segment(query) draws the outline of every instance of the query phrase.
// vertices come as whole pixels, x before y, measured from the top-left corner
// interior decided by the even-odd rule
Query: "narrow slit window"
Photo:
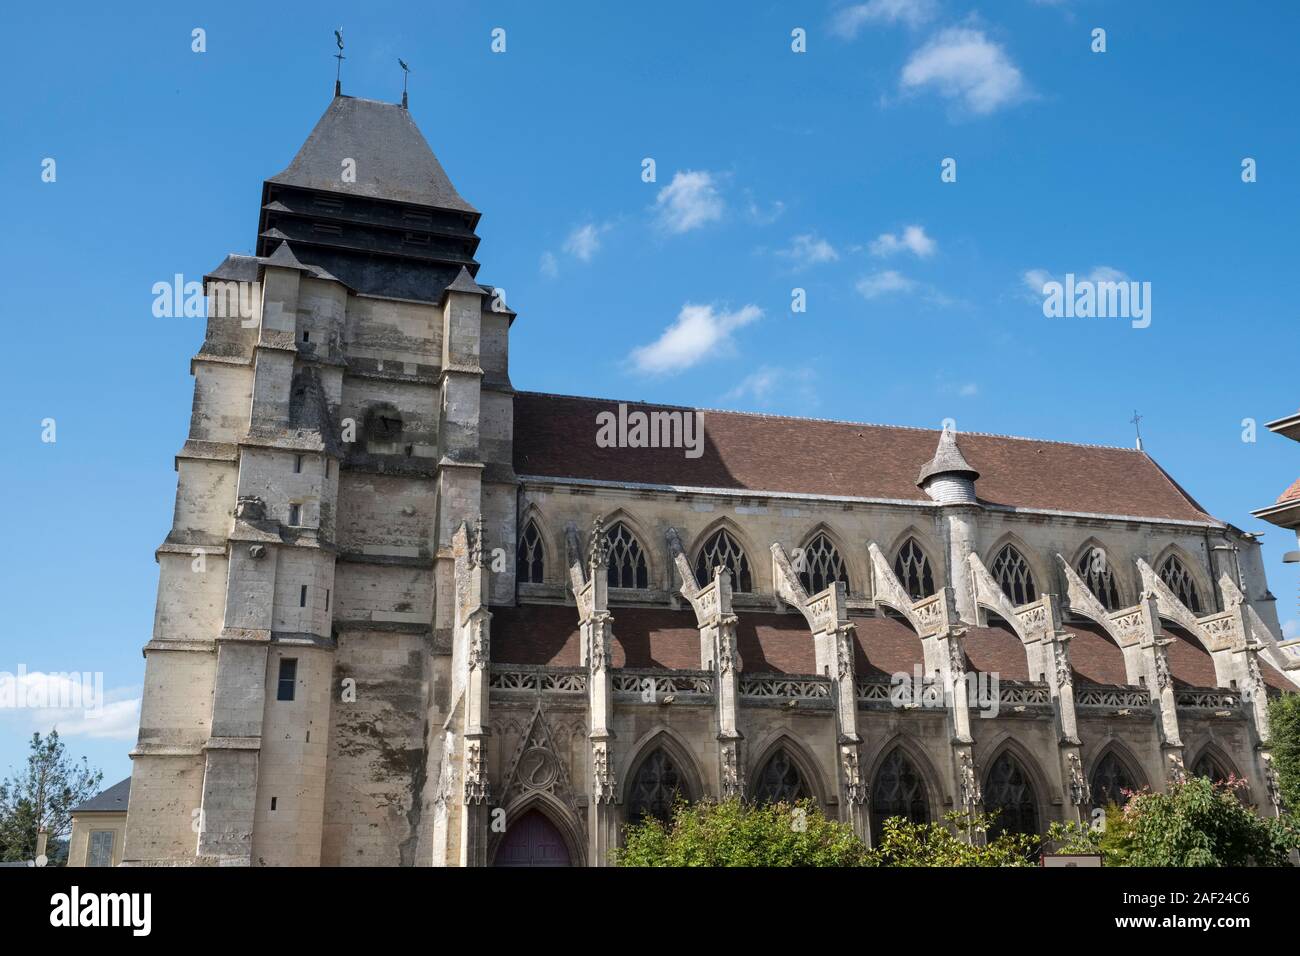
[[[306,607],[308,586],[303,584],[300,589],[300,607]]]
[[[277,701],[291,701],[295,700],[296,680],[296,671],[297,659],[285,658],[280,660],[277,688]]]
[[[293,470],[295,474],[301,473],[303,462],[303,455],[296,455],[295,457]]]
[[[289,505],[288,522],[289,526],[299,526],[301,523],[301,504],[294,503]]]
[[[330,589],[326,589],[324,599],[324,610],[328,612],[330,605]]]

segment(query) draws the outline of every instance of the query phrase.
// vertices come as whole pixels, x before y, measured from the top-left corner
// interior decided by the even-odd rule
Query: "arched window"
[[[1103,756],[1095,768],[1090,783],[1093,805],[1097,807],[1106,807],[1113,804],[1122,807],[1127,803],[1130,797],[1125,791],[1133,792],[1137,789],[1137,785],[1127,766],[1115,753],[1111,752]]]
[[[666,823],[671,821],[673,806],[677,799],[686,795],[681,773],[675,762],[661,747],[651,753],[641,764],[632,780],[628,801],[628,821],[635,824],[648,817],[652,817]]]
[[[529,520],[519,538],[517,553],[517,583],[542,583],[544,576],[544,560],[541,536],[536,524],[533,520]]]
[[[1193,775],[1199,777],[1205,777],[1216,783],[1221,784],[1226,782],[1235,774],[1211,753],[1207,751],[1200,756],[1192,770]]]
[[[784,748],[780,748],[769,759],[757,778],[754,789],[754,798],[756,803],[793,803],[799,800],[809,798],[811,793],[797,766]]]
[[[800,581],[809,595],[821,592],[837,581],[843,582],[848,593],[849,583],[844,563],[837,550],[825,533],[819,533],[796,557],[795,565],[799,572]]]
[[[1030,567],[1023,555],[1014,546],[1007,544],[998,554],[990,570],[992,575],[1013,605],[1022,605],[1034,602],[1037,598],[1036,588]]]
[[[1027,773],[1021,764],[1010,752],[1004,751],[993,764],[988,773],[983,790],[985,808],[989,813],[998,812],[988,831],[990,841],[1003,833],[1019,833],[1037,835],[1039,826],[1037,801],[1033,786]]]
[[[915,539],[909,537],[899,550],[894,565],[895,574],[913,601],[933,595],[936,590],[931,569],[928,560]]]
[[[1159,568],[1159,576],[1184,605],[1194,613],[1200,613],[1201,605],[1198,592],[1193,578],[1188,570],[1176,555],[1170,555]]]
[[[696,563],[695,572],[698,585],[703,588],[712,581],[714,567],[725,566],[730,573],[732,590],[738,592],[749,592],[753,590],[751,570],[747,557],[738,542],[724,529],[719,529],[706,543],[699,553]]]
[[[1097,599],[1107,611],[1119,610],[1120,598],[1105,551],[1098,547],[1091,547],[1084,552],[1079,561],[1076,570]]]
[[[926,788],[923,779],[901,748],[896,748],[888,755],[878,771],[873,785],[871,801],[873,841],[878,844],[884,833],[883,822],[890,817],[902,817],[912,823],[923,824],[929,822],[929,808]]]
[[[614,588],[648,588],[648,565],[642,546],[624,523],[620,522],[610,527],[605,533],[609,546],[609,560],[607,572],[608,586]]]

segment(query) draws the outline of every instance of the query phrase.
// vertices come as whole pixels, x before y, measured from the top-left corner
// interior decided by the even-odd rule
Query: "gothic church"
[[[1245,778],[1243,797],[1261,813],[1276,813],[1278,794],[1267,748],[1267,698],[1300,682],[1300,642],[1282,643],[1257,541],[1207,513],[1143,451],[990,435],[704,410],[702,452],[597,443],[598,416],[619,411],[617,401],[517,391],[508,372],[513,311],[497,288],[477,281],[478,210],[458,194],[405,107],[337,94],[289,166],[263,183],[256,256],[230,255],[204,279],[210,307],[204,343],[190,362],[195,388],[188,436],[175,458],[178,483],[172,529],[157,551],[160,580],[130,792],[124,859],[128,865],[606,866],[627,822],[666,814],[675,799],[809,800],[871,841],[887,816],[936,821],[950,810],[998,810],[998,827],[1037,833],[1143,787],[1160,789],[1187,773]]]

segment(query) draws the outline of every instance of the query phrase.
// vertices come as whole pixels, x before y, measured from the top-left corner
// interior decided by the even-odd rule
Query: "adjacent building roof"
[[[289,166],[268,182],[472,213],[478,211],[459,195],[406,109],[391,103],[336,95]],[[355,160],[356,182],[344,182],[341,177],[344,159]]]
[[[132,778],[128,777],[74,808],[71,813],[108,812],[120,812],[125,813],[127,809],[131,783]]]
[[[596,415],[601,412],[618,413],[619,401],[521,392],[514,402],[514,467],[522,475],[669,486],[890,499],[933,504],[914,481],[919,469],[934,456],[939,430],[703,410],[703,455],[689,459],[682,448],[599,447]],[[961,437],[963,461],[980,474],[979,500],[1009,507],[1217,523],[1144,452],[1123,448],[1083,445],[964,432]],[[626,403],[628,411],[691,413],[693,409]]]

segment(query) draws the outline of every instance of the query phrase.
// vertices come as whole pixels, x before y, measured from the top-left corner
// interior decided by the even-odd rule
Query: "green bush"
[[[812,801],[789,804],[756,805],[734,800],[721,803],[677,804],[668,826],[653,818],[627,828],[624,848],[613,857],[618,865],[665,867],[695,866],[798,867],[889,866],[1030,866],[1030,852],[1039,844],[1036,837],[1006,834],[984,846],[965,843],[961,834],[969,828],[986,829],[990,818],[948,814],[947,823],[913,824],[899,817],[886,821],[880,848],[868,849],[848,824],[826,819]]]
[[[1123,808],[1109,807],[1102,829],[1076,825],[1053,824],[1048,838],[1061,843],[1062,852],[1098,852],[1107,866],[1189,867],[1244,866],[1289,866],[1288,852],[1300,846],[1300,830],[1292,820],[1261,817],[1240,802],[1236,792],[1242,783],[1217,784],[1202,776],[1171,787],[1168,793],[1138,792]]]
[[[652,818],[626,829],[625,847],[614,854],[618,866],[677,867],[769,867],[778,866],[823,867],[861,866],[867,864],[869,851],[849,825],[826,819],[811,800],[794,804],[754,805],[735,800],[719,803],[677,804],[669,827]]]
[[[915,824],[897,816],[885,821],[880,845],[871,850],[873,865],[895,867],[1016,867],[1035,865],[1039,837],[1004,832],[986,844],[962,838],[966,832],[987,833],[993,816],[950,813],[945,815],[946,823]]]
[[[1293,817],[1300,817],[1300,694],[1286,694],[1269,701],[1269,710],[1272,762],[1277,775],[1284,805]]]

